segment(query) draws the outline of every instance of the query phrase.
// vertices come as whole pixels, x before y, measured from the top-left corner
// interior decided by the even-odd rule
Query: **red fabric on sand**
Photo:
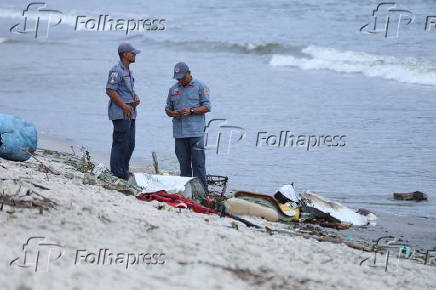
[[[159,191],[150,193],[144,193],[135,197],[140,200],[150,202],[154,200],[161,202],[165,202],[169,205],[173,207],[177,207],[180,203],[184,203],[190,209],[197,213],[210,214],[219,214],[212,209],[206,207],[202,205],[198,202],[177,194],[167,193],[164,189]]]

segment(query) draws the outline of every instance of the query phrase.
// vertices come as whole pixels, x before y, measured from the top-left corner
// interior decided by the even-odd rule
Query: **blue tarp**
[[[33,152],[37,149],[37,131],[34,125],[30,122],[22,118],[11,115],[4,114],[0,114],[0,157],[14,161],[25,161],[31,157],[29,154],[25,153],[22,149]]]

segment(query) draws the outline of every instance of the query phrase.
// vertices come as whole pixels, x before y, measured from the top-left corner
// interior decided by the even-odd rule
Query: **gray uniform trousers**
[[[175,138],[175,152],[180,165],[180,175],[188,177],[195,177],[199,178],[205,189],[207,192],[207,184],[206,175],[205,160],[204,137],[191,137],[187,138]]]
[[[129,178],[129,162],[135,147],[135,119],[126,120],[121,119],[117,120],[113,120],[113,138],[111,154],[110,161],[111,172],[116,176],[123,179],[128,180]]]

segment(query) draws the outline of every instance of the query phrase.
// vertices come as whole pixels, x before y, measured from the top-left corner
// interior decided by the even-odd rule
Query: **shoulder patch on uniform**
[[[112,84],[116,83],[117,82],[118,74],[117,72],[111,72],[110,77],[109,83],[110,82]]]
[[[207,94],[205,95],[209,94],[209,89],[205,88],[204,89],[204,94]]]
[[[173,88],[171,91],[171,96],[179,96],[180,94],[179,89],[177,88]]]

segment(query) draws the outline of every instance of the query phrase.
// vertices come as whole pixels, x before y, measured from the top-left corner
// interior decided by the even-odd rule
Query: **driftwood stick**
[[[35,154],[31,152],[26,149],[21,148],[22,151],[30,155],[38,162],[47,170],[53,174],[56,175],[61,175],[59,174],[61,173],[57,172],[46,165],[41,161],[37,158],[36,158]]]
[[[45,190],[50,190],[50,189],[44,186],[38,184],[32,183],[31,182],[32,185],[38,188]]]
[[[3,211],[4,203],[5,193],[4,195],[4,191],[3,189],[2,196],[2,202],[0,207],[0,211]]]
[[[159,171],[158,165],[158,161],[156,152],[152,152],[153,164],[154,169],[156,174],[160,174]]]
[[[50,203],[50,202],[54,204],[54,205],[58,205],[56,202],[38,193],[34,191],[32,191],[32,194],[34,194],[40,197],[45,201]]]

